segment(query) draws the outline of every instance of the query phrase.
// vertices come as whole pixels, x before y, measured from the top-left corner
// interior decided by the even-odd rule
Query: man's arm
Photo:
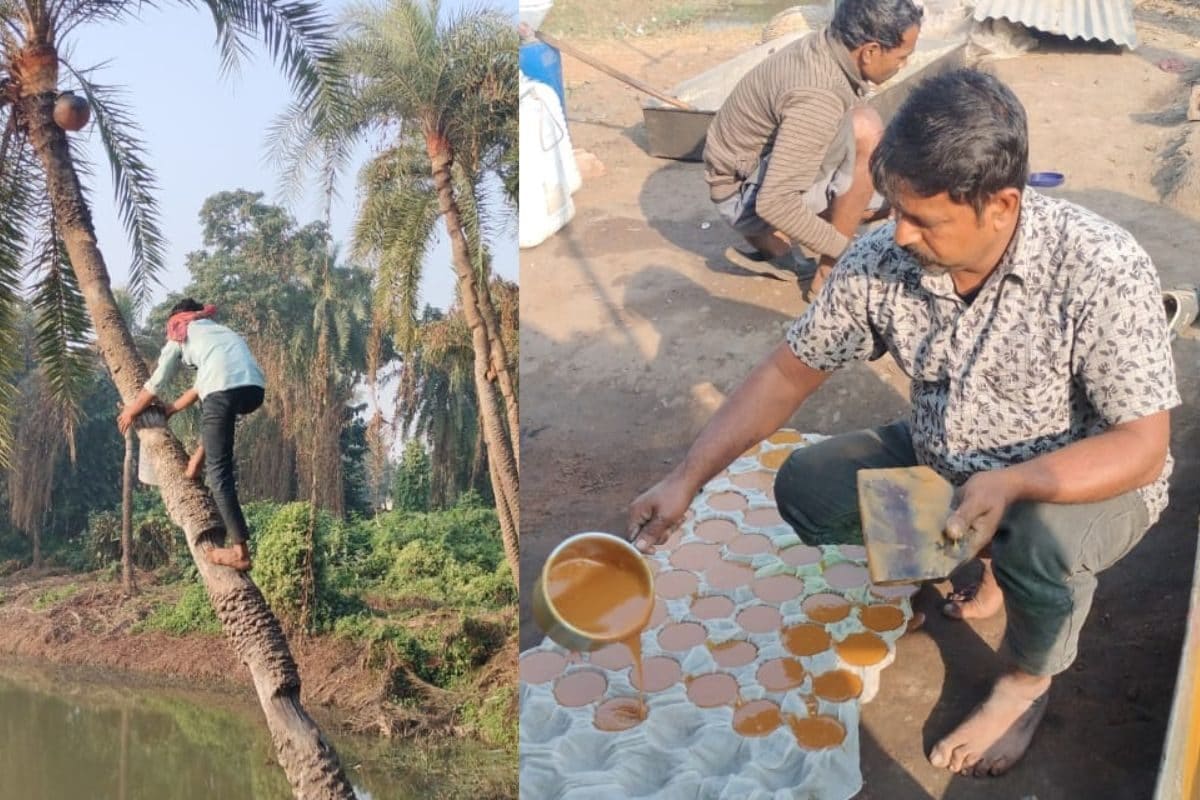
[[[132,403],[124,408],[118,417],[117,422],[118,428],[123,436],[133,424],[134,420],[153,403],[156,398],[155,393],[143,388],[139,392]]]
[[[199,399],[198,390],[194,387],[181,394],[174,402],[166,405],[166,415],[168,418],[184,410],[192,405]]]
[[[699,489],[743,452],[778,429],[812,393],[825,381],[829,374],[812,368],[795,356],[787,344],[780,344],[764,361],[757,366],[707,424],[681,463],[665,478],[634,501],[630,508],[628,537],[635,538],[639,548],[645,550],[662,541],[671,529],[683,516],[693,497]]]
[[[947,521],[946,532],[952,538],[960,538],[972,528],[987,541],[993,536],[1007,508],[1014,502],[1082,503],[1099,502],[1152,483],[1161,473],[1167,457],[1170,432],[1169,411],[1159,412],[1120,424],[1100,434],[1077,441],[1058,450],[1010,467],[979,473],[971,477],[961,489],[959,507]]]
[[[162,386],[169,382],[177,370],[182,359],[182,347],[178,342],[168,341],[161,350],[155,370],[153,374],[130,405],[123,409],[117,420],[118,427],[123,436],[131,426],[135,418],[149,407],[157,397]]]
[[[755,202],[756,213],[763,220],[786,235],[794,245],[801,244],[822,255],[835,258],[841,255],[848,243],[848,237],[815,213],[804,203],[804,194],[818,177],[827,151],[834,140],[846,112],[840,101],[831,93],[804,92],[786,111],[772,147],[769,163]]]

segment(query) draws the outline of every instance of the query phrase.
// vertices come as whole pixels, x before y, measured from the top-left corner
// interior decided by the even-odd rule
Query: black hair
[[[204,307],[194,299],[189,297],[182,299],[175,304],[170,311],[170,315],[182,312],[193,312],[202,311]]]
[[[870,160],[871,177],[878,192],[893,202],[902,183],[923,198],[946,192],[955,203],[969,203],[979,216],[988,198],[1004,188],[1023,190],[1028,176],[1028,138],[1026,112],[1015,94],[995,76],[965,67],[931,77],[915,88],[889,123]]]
[[[919,26],[923,18],[923,10],[911,0],[842,0],[837,6],[829,29],[837,40],[851,50],[871,42],[877,43],[885,49],[892,49],[900,45],[905,32],[914,25]]]

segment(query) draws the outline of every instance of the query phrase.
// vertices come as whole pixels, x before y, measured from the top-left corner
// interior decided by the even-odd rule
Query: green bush
[[[191,583],[185,588],[175,605],[163,605],[136,627],[137,631],[152,630],[161,630],[180,635],[191,633],[220,633],[221,626],[204,586],[200,583]]]
[[[155,569],[167,564],[180,555],[190,558],[182,534],[169,517],[157,491],[134,492],[131,526],[134,564],[141,569]],[[88,518],[88,528],[82,548],[76,548],[86,560],[79,568],[102,568],[121,559],[121,509],[118,505],[115,509],[91,513]]]
[[[308,553],[308,532],[310,521],[310,505],[305,502],[295,502],[280,507],[265,525],[260,533],[254,558],[253,577],[277,614],[294,623],[299,623],[306,601],[306,590],[312,593],[308,599],[311,627],[315,630],[325,628],[340,616],[352,611],[359,605],[341,594],[332,580],[328,547],[344,536],[338,529],[343,525],[326,512],[318,510],[313,540],[311,588],[306,577],[306,557]]]
[[[492,744],[505,747],[516,747],[518,740],[518,715],[516,711],[516,687],[509,685],[499,685],[481,698],[473,698],[462,706],[460,711],[464,723],[485,741]]]
[[[386,647],[417,676],[427,682],[443,688],[448,688],[460,683],[504,645],[508,632],[503,624],[462,615],[437,623],[416,627],[359,614],[337,620],[334,630],[336,634],[365,642],[373,647]],[[396,699],[403,699],[402,692]]]

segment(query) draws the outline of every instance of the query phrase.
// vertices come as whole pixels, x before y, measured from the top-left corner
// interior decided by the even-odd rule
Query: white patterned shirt
[[[957,485],[975,473],[1020,463],[1128,421],[1172,408],[1180,403],[1159,280],[1150,258],[1127,231],[1083,208],[1027,189],[1023,192],[1018,227],[1003,258],[969,305],[956,294],[950,275],[925,271],[893,238],[893,222],[855,241],[838,262],[829,281],[810,307],[791,327],[787,338],[794,355],[813,368],[829,372],[853,360],[872,359],[889,352],[911,381],[911,432],[917,458]],[[1153,523],[1167,505],[1167,481],[1174,464],[1170,454],[1157,481],[1138,490]]]

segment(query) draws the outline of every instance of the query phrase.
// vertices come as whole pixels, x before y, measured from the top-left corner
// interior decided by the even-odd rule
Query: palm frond
[[[5,210],[0,216],[0,466],[11,467],[15,437],[14,415],[18,390],[18,374],[26,365],[21,319],[21,301],[22,263],[27,243],[28,232],[32,229],[35,218],[37,175],[33,158],[22,133],[16,126],[10,112],[4,112],[4,134],[0,142],[3,169],[0,173],[0,206]]]
[[[130,240],[132,255],[129,271],[128,289],[139,311],[144,306],[154,287],[160,283],[158,277],[164,267],[164,244],[156,195],[158,189],[153,171],[145,159],[145,146],[136,136],[137,126],[128,107],[119,100],[119,89],[91,82],[82,72],[67,64],[68,68],[83,90],[91,107],[112,172],[115,198],[123,225]]]
[[[398,351],[410,352],[414,346],[419,294],[425,256],[432,242],[432,232],[438,216],[436,197],[429,187],[427,159],[413,148],[401,147],[380,155],[363,168],[360,177],[362,201],[353,234],[353,253],[357,258],[374,260],[378,269],[375,300],[378,323],[388,325]]]
[[[57,406],[72,463],[75,459],[74,427],[79,417],[81,402],[90,374],[91,361],[86,341],[90,328],[89,320],[79,288],[64,245],[57,233],[47,199],[45,217],[48,222],[33,249],[31,271],[40,274],[31,298],[31,304],[36,315],[36,347],[46,385],[47,398]]]

